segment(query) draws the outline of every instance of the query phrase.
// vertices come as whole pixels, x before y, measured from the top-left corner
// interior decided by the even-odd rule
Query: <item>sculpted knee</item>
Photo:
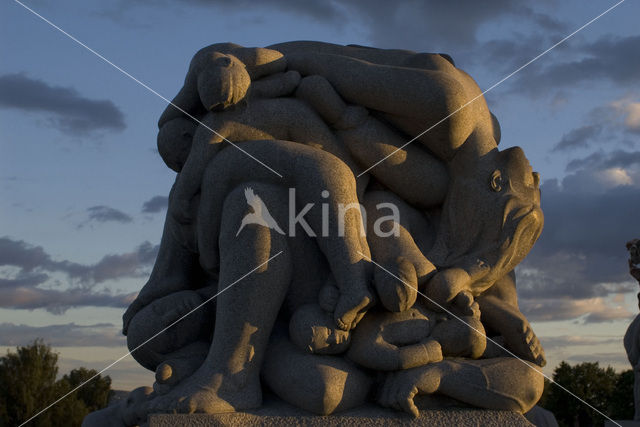
[[[525,413],[531,409],[538,401],[542,395],[544,388],[544,377],[536,368],[527,368],[519,378],[522,384],[522,389],[520,395],[520,412]]]

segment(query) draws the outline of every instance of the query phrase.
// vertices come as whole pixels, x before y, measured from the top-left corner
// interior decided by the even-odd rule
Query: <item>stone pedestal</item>
[[[487,410],[471,408],[452,408],[434,409],[422,411],[420,417],[415,419],[407,414],[383,408],[372,404],[330,416],[322,417],[300,410],[280,401],[274,400],[266,403],[262,408],[245,412],[212,415],[200,414],[185,415],[163,414],[149,415],[149,427],[204,427],[257,425],[264,426],[333,426],[337,425],[346,426],[440,426],[444,427],[457,426],[463,427],[472,426],[500,427],[505,426],[534,426],[522,415],[514,412]]]

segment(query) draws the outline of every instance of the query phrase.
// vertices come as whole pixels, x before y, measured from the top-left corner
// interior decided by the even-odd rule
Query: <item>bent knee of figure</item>
[[[273,340],[266,353],[262,377],[275,394],[285,401],[305,410],[321,415],[327,415],[359,406],[364,403],[371,387],[372,381],[368,376],[354,364],[342,358],[333,356],[321,356],[305,353],[297,348],[286,339]]]
[[[537,403],[541,396],[544,388],[544,377],[539,368],[533,365],[514,358],[503,358],[504,362],[500,363],[499,367],[499,371],[494,372],[495,376],[489,374],[488,376],[491,388],[504,397],[498,400],[504,408],[499,408],[524,413],[528,411]]]
[[[531,364],[526,367],[522,362],[518,362],[522,364],[522,369],[526,370],[521,377],[526,387],[523,387],[520,393],[520,405],[523,413],[529,411],[539,400],[542,395],[544,387],[544,377],[542,373],[538,368]]]

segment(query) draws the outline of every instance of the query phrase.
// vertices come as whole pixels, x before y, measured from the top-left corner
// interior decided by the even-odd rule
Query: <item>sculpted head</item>
[[[492,272],[496,280],[510,271],[525,258],[542,232],[544,219],[540,204],[539,174],[533,171],[522,149],[514,147],[500,152],[498,166],[489,177],[489,187],[497,196],[498,222],[499,230],[498,247],[493,249],[496,255],[488,258],[495,271]]]
[[[200,71],[197,77],[197,88],[199,96],[203,106],[208,110],[222,110],[230,106],[235,105],[245,98],[251,83],[250,77],[244,64],[234,55],[215,52],[208,53],[209,64]]]
[[[541,233],[543,225],[543,215],[540,206],[539,174],[533,171],[522,149],[515,147],[502,151],[494,150],[480,159],[477,167],[460,173],[454,178],[443,214],[444,239],[446,239],[446,255],[442,265],[453,266],[463,263],[463,259],[477,259],[489,266],[488,273],[482,280],[487,287],[513,269],[526,256]]]
[[[289,333],[291,341],[300,349],[310,353],[319,354],[338,354],[346,351],[350,343],[350,333],[337,328],[332,315],[315,304],[307,304],[297,309],[291,318],[289,325]]]

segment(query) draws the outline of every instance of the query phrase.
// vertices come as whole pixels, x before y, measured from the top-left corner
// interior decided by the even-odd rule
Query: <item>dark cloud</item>
[[[422,51],[444,51],[455,54],[463,51],[468,52],[478,48],[478,32],[484,25],[491,25],[502,19],[516,18],[551,36],[556,32],[565,30],[565,25],[552,16],[530,8],[523,1],[491,0],[480,2],[472,0],[461,0],[454,2],[446,2],[435,0],[408,0],[400,2],[391,2],[380,0],[353,0],[348,2],[332,0],[318,2],[290,0],[265,0],[258,3],[247,0],[239,0],[232,4],[219,0],[165,0],[164,4],[183,5],[187,4],[217,9],[218,13],[228,13],[244,9],[261,10],[291,14],[307,18],[330,25],[338,30],[348,26],[356,26],[365,29],[371,44],[377,47],[412,49]],[[115,13],[109,12],[117,20],[126,20],[126,15],[121,12]],[[145,4],[157,6],[157,2],[147,0]],[[119,11],[126,6],[122,1]]]
[[[142,213],[158,213],[166,209],[168,205],[168,197],[158,195],[144,202],[142,209]]]
[[[145,274],[144,269],[152,265],[155,260],[159,247],[148,242],[144,242],[133,251],[128,253],[107,255],[95,264],[89,265],[80,264],[66,260],[60,261],[55,261],[39,246],[33,246],[23,241],[14,240],[6,236],[0,238],[0,266],[12,266],[19,267],[22,271],[18,278],[24,278],[25,274],[34,270],[52,272],[61,272],[78,281],[85,286],[91,286],[109,280],[113,280],[126,277],[140,277]]]
[[[42,308],[55,313],[61,313],[70,307],[81,306],[94,306],[125,307],[135,295],[131,294],[114,294],[94,291],[95,285],[111,280],[126,278],[141,278],[147,276],[156,258],[159,246],[144,242],[132,252],[106,255],[98,263],[85,265],[66,260],[55,261],[40,247],[35,247],[23,241],[14,240],[3,236],[0,240],[0,267],[5,266],[16,267],[20,270],[14,275],[4,271],[0,275],[0,293],[0,306],[8,308],[23,308],[27,309]],[[68,288],[64,290],[53,289],[61,284],[53,279],[53,274],[64,274],[68,279]]]
[[[627,143],[626,137],[640,132],[640,102],[632,102],[637,96],[629,95],[621,99],[594,108],[586,114],[583,120],[585,124],[565,133],[559,142],[555,144],[553,151],[566,151],[587,148],[595,144],[604,144]]]
[[[572,347],[581,346],[591,347],[592,346],[608,344],[618,344],[622,342],[622,336],[612,338],[612,337],[583,336],[567,335],[562,335],[564,336],[544,337],[539,337],[546,351],[557,349],[563,349],[570,346]]]
[[[574,87],[578,84],[599,80],[621,85],[628,85],[640,82],[640,55],[636,54],[640,48],[640,36],[616,37],[608,35],[604,36],[592,43],[584,43],[580,45],[572,44],[575,48],[574,55],[568,56],[570,60],[547,62],[551,65],[531,67],[521,73],[512,87],[530,94],[539,94],[560,88]]]
[[[33,310],[34,309],[43,309],[54,314],[64,314],[69,308],[87,306],[125,308],[135,299],[137,293],[117,294],[113,294],[105,292],[94,292],[89,289],[74,288],[66,290],[44,289],[36,287],[16,287],[14,288],[0,288],[0,307],[4,308]]]
[[[52,124],[62,132],[73,135],[84,134],[97,130],[121,131],[125,128],[124,115],[110,100],[94,100],[83,97],[74,88],[66,87],[52,86],[43,81],[31,78],[23,74],[5,74],[0,77],[0,107],[16,109],[29,112],[44,113],[50,119]]]
[[[317,2],[304,2],[293,0],[264,0],[259,3],[249,0],[236,0],[231,4],[225,1],[205,0],[180,0],[185,2],[201,6],[215,6],[235,10],[239,10],[259,7],[279,10],[308,16],[314,19],[322,21],[331,21],[344,19],[342,7],[340,2],[332,0]]]
[[[155,260],[159,247],[152,245],[147,241],[138,247],[135,251],[123,254],[107,255],[102,258],[98,263],[92,266],[89,277],[96,283],[116,279],[123,277],[142,277],[145,273],[141,271],[141,268],[152,265]]]
[[[580,318],[585,323],[593,323],[608,322],[618,320],[632,319],[635,314],[628,311],[623,306],[608,303],[605,299],[601,298],[578,299],[572,298],[548,298],[542,298],[522,299],[520,302],[520,308],[529,321],[563,321],[576,319]]]
[[[629,286],[609,288],[605,284],[629,282],[630,278],[626,263],[627,255],[625,243],[638,235],[637,222],[637,212],[640,212],[640,188],[629,186],[620,186],[603,193],[574,193],[571,188],[558,189],[546,183],[543,187],[543,210],[545,214],[545,226],[541,237],[523,264],[520,274],[521,284],[520,288],[522,296],[555,295],[560,296],[565,295],[575,298],[601,296],[618,291],[630,290]],[[527,269],[533,270],[529,275]]]
[[[23,274],[18,277],[11,279],[4,278],[0,278],[0,288],[30,287],[34,287],[44,283],[49,279],[49,275],[43,273],[37,274]]]
[[[454,50],[473,48],[477,43],[476,35],[482,25],[519,10],[516,3],[506,0],[494,0],[482,2],[468,1],[458,2],[424,1],[391,2],[383,1],[370,2],[363,0],[349,3],[350,13],[360,16],[369,29],[373,44],[382,47],[407,47],[421,50],[426,48],[456,53]]]
[[[574,159],[569,162],[566,168],[568,172],[573,172],[582,169],[588,170],[618,168],[627,168],[631,166],[640,164],[640,151],[634,151],[616,150],[606,153],[602,150],[600,150],[584,158],[580,159]]]
[[[572,172],[560,182],[553,180],[546,181],[542,187],[542,206],[545,216],[545,225],[542,235],[527,258],[517,269],[518,289],[523,312],[533,320],[563,320],[580,318],[585,322],[602,322],[628,318],[632,315],[620,301],[614,301],[610,298],[638,290],[637,285],[628,272],[626,242],[639,235],[640,231],[637,226],[637,214],[640,210],[640,154],[618,151],[608,154],[597,152],[583,159],[576,159],[570,164]]]
[[[560,141],[554,146],[553,151],[561,151],[579,148],[583,148],[587,147],[602,134],[603,128],[600,124],[594,125],[586,125],[572,130],[563,135]]]
[[[125,213],[114,208],[102,205],[90,207],[87,210],[89,221],[102,222],[110,222],[129,223],[133,221],[133,218],[129,215]]]
[[[32,246],[23,241],[19,241],[13,240],[7,237],[2,237],[0,240],[0,266],[7,265],[19,267],[28,272],[37,267],[41,267],[49,264],[51,260],[48,254],[39,246]]]
[[[44,338],[47,344],[56,347],[74,346],[75,347],[94,346],[111,347],[126,346],[126,339],[121,333],[120,329],[113,324],[107,323],[88,325],[78,325],[74,323],[37,327],[20,324],[6,323],[0,323],[0,345],[5,346],[22,346],[30,344],[37,338]]]

